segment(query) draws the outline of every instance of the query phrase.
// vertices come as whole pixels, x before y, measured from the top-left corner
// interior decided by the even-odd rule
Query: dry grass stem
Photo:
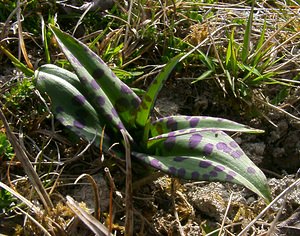
[[[30,181],[37,192],[43,203],[46,210],[48,211],[52,209],[53,207],[52,201],[51,201],[50,197],[46,191],[39,177],[35,171],[30,161],[25,152],[21,147],[17,139],[14,134],[13,134],[3,113],[1,109],[0,110],[0,118],[2,121],[6,131],[7,136],[9,139],[11,143],[14,148],[17,157],[23,166],[24,170],[27,174],[29,178]]]
[[[110,235],[108,229],[91,215],[81,208],[77,202],[71,197],[70,196],[66,196],[67,204],[70,208],[76,215],[91,231],[97,235],[101,236],[105,236],[112,235],[111,233]]]
[[[95,208],[94,209],[94,215],[97,220],[100,220],[100,214],[101,216],[100,207],[100,191],[96,182],[92,176],[88,174],[83,174],[79,176],[74,183],[75,184],[77,184],[79,180],[85,177],[86,178],[87,178],[89,182],[90,182],[93,189],[94,195]]]

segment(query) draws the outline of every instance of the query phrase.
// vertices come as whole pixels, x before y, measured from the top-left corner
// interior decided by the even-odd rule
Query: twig
[[[21,13],[20,0],[18,0],[17,3],[18,8],[17,13],[18,28],[19,40],[19,44],[23,55],[27,65],[30,69],[33,69],[33,66],[30,61],[28,57],[28,56],[25,45],[24,41],[22,28],[21,21]]]

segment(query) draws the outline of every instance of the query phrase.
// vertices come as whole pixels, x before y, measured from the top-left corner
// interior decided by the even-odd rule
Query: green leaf
[[[80,82],[76,75],[68,71],[53,65],[46,65],[41,67],[35,72],[36,88],[42,93],[47,93],[51,100],[52,111],[55,115],[58,121],[81,137],[89,141],[95,140],[97,146],[100,142],[100,138],[102,130],[102,125],[104,125],[101,120],[99,120],[97,112],[85,97],[80,90],[81,86]],[[108,143],[109,139],[105,135],[104,140],[104,146]]]
[[[0,50],[10,59],[13,64],[27,76],[32,76],[34,73],[34,71],[29,68],[24,64],[17,58],[12,54],[11,54],[9,50],[7,50],[4,46],[0,45]]]
[[[231,36],[229,39],[227,50],[226,52],[225,65],[227,69],[229,68],[232,55],[232,43],[233,43],[231,39]],[[233,30],[232,33],[233,35]]]
[[[215,66],[212,60],[205,54],[201,51],[199,49],[199,59],[210,69],[208,70],[215,71]]]
[[[240,132],[257,133],[261,133],[265,131],[255,129],[250,127],[236,122],[221,118],[210,117],[206,116],[168,116],[170,117],[165,117],[157,120],[152,123],[150,127],[150,133],[151,137],[153,137],[171,132],[176,131],[180,134],[184,133],[190,133],[190,131],[197,132],[202,129],[210,129],[227,131]],[[165,136],[160,136],[163,137]]]
[[[271,197],[266,178],[262,171],[250,160],[234,140],[225,133],[221,131],[212,131],[207,130],[199,132],[185,135],[175,136],[170,132],[168,137],[157,142],[146,152],[149,154],[141,153],[133,153],[134,156],[143,161],[158,169],[181,178],[197,180],[220,181],[224,181],[236,183],[243,185],[267,200],[270,201]]]
[[[213,70],[209,70],[207,71],[206,71],[200,76],[193,81],[192,84],[205,79],[209,76],[214,72]]]
[[[154,106],[157,96],[163,85],[166,80],[172,71],[179,61],[182,56],[181,53],[170,60],[167,64],[153,81],[145,95],[143,96],[142,101],[139,106],[138,109],[136,116],[136,123],[143,127],[145,126],[151,112]]]
[[[74,69],[85,89],[90,102],[99,114],[103,114],[110,123],[119,129],[126,130],[123,121],[126,125],[131,124],[133,119],[132,115],[140,103],[140,99],[138,97],[129,87],[116,77],[109,67],[91,50],[82,43],[71,36],[61,31],[53,26],[50,27],[56,38],[59,45]]]
[[[260,60],[266,52],[270,50],[268,48],[266,51],[262,52],[262,45],[264,44],[265,38],[266,25],[266,21],[265,19],[264,23],[260,37],[258,42],[256,48],[254,55],[254,57],[252,61],[252,63],[255,67],[259,62]]]
[[[255,1],[253,0],[252,3],[251,9],[248,20],[245,33],[244,35],[242,51],[242,62],[245,63],[246,63],[247,59],[248,59],[249,53],[250,40],[251,32],[252,28],[253,18],[254,7]]]

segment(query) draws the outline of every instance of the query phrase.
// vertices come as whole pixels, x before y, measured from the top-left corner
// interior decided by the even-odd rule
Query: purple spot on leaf
[[[176,140],[176,137],[168,137],[164,142],[164,144],[165,148],[169,150],[173,148],[175,144]]]
[[[121,92],[125,94],[129,94],[133,92],[132,91],[127,85],[123,84],[121,86]]]
[[[169,173],[170,173],[174,175],[175,175],[177,170],[176,169],[175,167],[169,167],[169,171],[168,169]]]
[[[214,169],[215,171],[220,172],[224,171],[225,167],[220,165],[217,165]]]
[[[225,147],[223,151],[228,154],[229,154],[233,151],[232,150],[230,147],[226,146],[226,149]]]
[[[222,142],[220,142],[216,144],[216,146],[218,150],[222,150],[227,147],[226,143]]]
[[[238,144],[234,141],[232,141],[229,143],[230,147],[235,148],[239,147],[238,146]]]
[[[58,121],[62,123],[66,120],[62,117],[60,117],[56,119],[58,120]]]
[[[190,119],[189,122],[191,128],[192,128],[196,127],[199,122],[200,119],[196,117],[194,117]]]
[[[103,77],[104,73],[105,72],[101,69],[99,68],[95,70],[92,75],[95,79],[101,79]]]
[[[103,96],[100,96],[96,97],[96,100],[99,105],[102,106],[105,104],[105,98]]]
[[[167,119],[167,123],[166,124],[168,129],[170,129],[172,131],[177,130],[177,123],[174,119],[174,118],[171,117]]]
[[[161,168],[161,164],[160,161],[156,160],[158,159],[154,159],[150,161],[151,166],[153,166],[155,168],[160,169]]]
[[[244,154],[243,153],[241,150],[238,150],[231,152],[231,156],[236,159],[242,158],[240,157]]]
[[[199,179],[199,172],[194,171],[193,173],[192,171],[191,177],[192,175],[192,179],[196,180]]]
[[[100,89],[100,87],[98,83],[97,84],[96,80],[92,80],[91,84],[92,88],[96,90]]]
[[[177,172],[179,177],[184,177],[186,172],[184,168],[180,168],[180,170],[179,168]]]
[[[227,144],[223,142],[220,142],[216,144],[216,146],[218,150],[222,150],[224,152],[229,154],[230,152],[231,154],[232,149],[230,147],[229,148]]]
[[[168,133],[168,137],[175,137],[176,133],[177,132],[171,131],[173,132]]]
[[[251,174],[255,174],[256,172],[256,170],[252,167],[248,167],[247,170],[248,173]]]
[[[210,171],[209,174],[211,177],[217,177],[218,173],[215,171]]]
[[[190,128],[189,133],[193,133],[197,132],[197,129],[191,129]]]
[[[118,117],[118,114],[115,108],[112,108],[111,113],[112,113],[114,117]]]
[[[125,130],[125,128],[121,121],[117,124],[117,127],[120,131],[121,129]]]
[[[113,78],[117,78],[117,76],[112,72],[114,71],[111,71],[111,75]]]
[[[213,149],[213,144],[209,143],[208,143],[204,146],[203,151],[205,155],[210,155],[212,153]]]
[[[226,181],[232,181],[236,175],[236,173],[232,171],[229,171],[227,175],[226,176]]]
[[[202,135],[196,133],[196,134],[191,135],[191,137],[189,139],[189,145],[188,143],[189,148],[194,149],[196,148],[201,141],[202,139]]]
[[[81,129],[83,129],[85,125],[81,122],[76,120],[73,122],[74,127]]]
[[[73,98],[74,104],[78,105],[76,104],[83,105],[85,103],[86,99],[84,96],[80,95],[77,95]]]
[[[212,162],[210,161],[203,160],[199,162],[199,166],[202,168],[207,168],[211,166],[212,164]]]
[[[90,81],[86,78],[88,77],[83,76],[81,78],[80,76],[80,81],[83,83],[87,83]]]
[[[135,98],[131,100],[131,105],[135,108],[137,108],[141,102],[139,98]]]
[[[100,58],[98,58],[98,60],[100,63],[105,65],[104,61]]]
[[[189,158],[185,157],[178,156],[173,159],[175,162],[181,162]]]

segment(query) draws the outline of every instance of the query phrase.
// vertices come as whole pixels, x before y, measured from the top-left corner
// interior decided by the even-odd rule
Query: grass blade
[[[256,1],[252,0],[252,4],[251,9],[248,20],[247,24],[243,41],[242,54],[242,63],[246,63],[249,55],[250,39],[252,27],[253,19],[254,6],[255,2]]]

